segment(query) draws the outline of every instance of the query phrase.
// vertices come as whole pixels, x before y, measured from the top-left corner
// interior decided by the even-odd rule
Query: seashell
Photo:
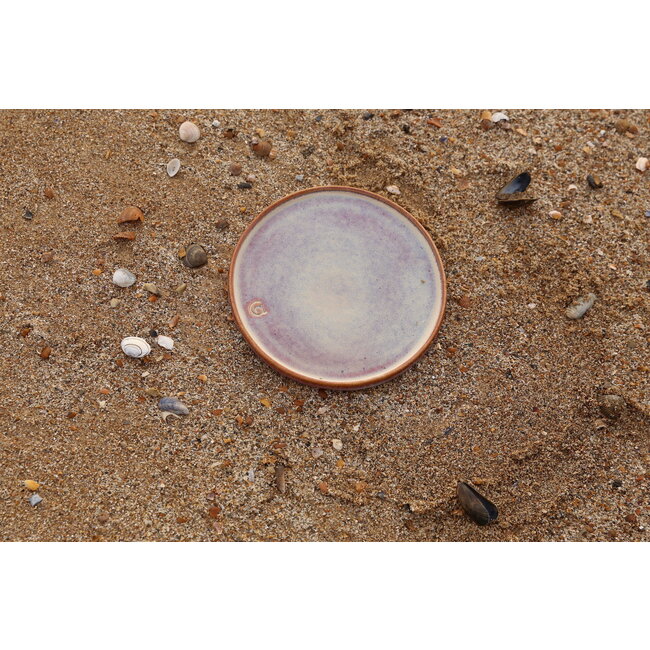
[[[137,337],[126,337],[121,342],[121,348],[126,355],[135,358],[141,358],[147,355],[151,352],[151,348],[148,343],[144,339]]]
[[[159,409],[176,415],[188,415],[189,411],[188,407],[184,405],[181,401],[174,397],[164,397],[160,399],[158,405]]]
[[[180,170],[181,164],[180,160],[176,158],[173,159],[168,162],[166,169],[169,177],[174,177],[178,172]]]
[[[164,411],[160,414],[164,422],[166,422],[169,417],[172,417],[179,418],[180,416],[174,413],[168,411]]]
[[[159,335],[156,339],[157,344],[161,347],[168,350],[172,350],[174,346],[174,341],[170,337]]]
[[[39,489],[40,485],[38,482],[31,480],[25,480],[24,483],[25,487],[31,491],[35,491]]]
[[[160,295],[160,291],[154,283],[143,283],[143,288],[150,293],[156,295]]]
[[[566,310],[566,316],[571,319],[581,319],[587,311],[592,307],[596,300],[596,294],[590,293],[585,296],[583,296],[574,301]]]
[[[122,212],[120,216],[117,220],[118,224],[130,222],[144,221],[144,216],[142,211],[138,207],[134,206],[127,206]]]
[[[531,181],[530,173],[526,171],[518,175],[507,184],[497,193],[496,197],[499,202],[511,206],[528,204],[538,200],[534,197],[526,196],[524,194]]]
[[[496,520],[498,516],[498,511],[497,507],[465,482],[458,482],[457,487],[457,497],[464,511],[473,521],[479,525],[486,525]]]
[[[268,141],[261,141],[254,139],[251,146],[254,153],[259,157],[268,157],[271,152],[272,146]]]
[[[589,174],[586,179],[588,183],[589,186],[593,189],[599,189],[603,187],[603,185],[599,177],[595,175]]]
[[[399,195],[402,193],[396,185],[390,185],[385,188],[387,192],[395,195]]]
[[[180,125],[179,130],[179,136],[182,141],[189,143],[193,143],[197,141],[200,137],[200,131],[198,127],[193,123],[189,121],[185,121]]]
[[[185,265],[190,268],[196,268],[205,265],[207,262],[207,254],[204,248],[197,244],[192,244],[187,248],[185,257],[183,259]]]
[[[493,123],[497,123],[503,121],[509,121],[509,118],[505,113],[501,112],[496,112],[491,116],[491,120]]]
[[[620,417],[624,410],[626,405],[625,399],[619,395],[615,394],[603,394],[598,397],[599,406],[601,413],[607,417],[612,419],[616,419]]]
[[[242,167],[240,164],[236,163],[232,163],[229,167],[229,171],[230,175],[235,176],[239,176],[242,172]]]
[[[282,464],[276,464],[275,469],[275,484],[277,489],[281,494],[285,494],[286,490],[286,467]]]
[[[113,239],[118,240],[127,240],[131,241],[135,240],[136,236],[135,232],[129,231],[123,231],[116,233],[113,237]]]
[[[638,171],[644,172],[649,168],[650,164],[650,162],[648,158],[643,157],[639,157],[637,161],[635,166]]]
[[[29,503],[34,507],[44,500],[37,494],[32,494],[29,498]]]
[[[119,287],[126,288],[132,286],[136,281],[136,276],[125,268],[118,268],[114,273],[112,279],[113,283]]]

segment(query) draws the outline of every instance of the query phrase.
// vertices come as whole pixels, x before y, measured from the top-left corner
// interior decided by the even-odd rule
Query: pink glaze
[[[418,226],[391,204],[371,195],[343,189],[326,189],[299,194],[278,203],[257,220],[242,238],[231,268],[231,299],[240,327],[253,347],[276,368],[307,383],[345,388],[372,385],[392,376],[416,359],[428,344],[439,325],[444,307],[444,275],[433,243]]]

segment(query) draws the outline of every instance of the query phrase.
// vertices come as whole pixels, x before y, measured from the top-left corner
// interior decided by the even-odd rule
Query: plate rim
[[[365,189],[335,185],[309,187],[284,196],[261,211],[247,226],[239,238],[231,257],[228,284],[229,301],[236,324],[244,338],[258,356],[280,374],[299,382],[313,387],[340,390],[353,390],[367,388],[383,383],[399,375],[421,358],[435,338],[441,326],[446,310],[447,285],[444,265],[438,250],[432,238],[419,221],[403,208],[389,199]],[[441,281],[441,309],[432,331],[423,345],[398,366],[371,380],[358,380],[350,382],[342,382],[316,379],[313,377],[296,372],[276,361],[261,348],[247,330],[238,310],[234,296],[234,269],[243,243],[252,230],[267,214],[283,203],[304,195],[323,191],[340,191],[356,193],[375,199],[396,210],[410,221],[422,234],[430,247],[439,270]]]

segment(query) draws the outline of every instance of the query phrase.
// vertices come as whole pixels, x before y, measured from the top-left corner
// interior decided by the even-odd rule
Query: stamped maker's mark
[[[268,314],[268,312],[264,304],[261,300],[254,300],[248,304],[247,309],[249,316],[257,318],[262,317]]]

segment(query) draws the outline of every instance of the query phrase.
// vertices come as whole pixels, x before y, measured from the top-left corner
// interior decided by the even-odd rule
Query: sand
[[[650,404],[649,304],[650,173],[635,170],[636,159],[650,153],[650,111],[508,111],[511,128],[482,129],[480,111],[378,111],[366,121],[362,111],[155,111],[0,111],[0,205],[2,220],[0,271],[0,539],[7,541],[464,541],[647,541]],[[419,219],[438,245],[448,273],[448,309],[437,339],[422,359],[400,377],[373,389],[344,393],[320,391],[284,379],[255,356],[233,323],[226,291],[231,251],[249,221],[268,204],[300,188],[334,184],[361,187],[390,197]],[[470,481],[500,508],[498,522],[480,528],[461,512],[454,491],[458,480]],[[493,194],[525,168],[533,175],[529,192],[540,200],[524,209],[498,206]],[[192,410],[187,418],[162,420],[150,388],[182,399]],[[178,259],[179,249],[196,241],[207,247],[209,265],[188,270]],[[144,360],[125,358],[118,343],[126,336],[145,336],[154,347]],[[598,410],[599,393],[621,394],[627,404],[620,419],[606,419]],[[564,311],[575,297],[594,292],[598,301],[581,320],[568,320]],[[259,128],[275,147],[275,160],[254,157],[248,144]],[[178,140],[178,125],[187,118],[199,125],[203,137],[192,145]],[[112,272],[120,266],[132,270],[139,282],[125,290],[112,285]],[[127,205],[140,206],[145,222],[118,226],[117,219]],[[168,354],[148,337],[150,328],[174,338],[177,347]],[[40,505],[30,507],[25,479],[39,481]],[[613,125],[624,116],[639,128],[637,134],[618,133]],[[164,294],[152,303],[143,282],[154,282]],[[587,173],[599,175],[605,187],[595,191],[586,184]],[[178,156],[182,171],[169,179],[165,165]],[[137,232],[134,242],[113,240],[120,229]],[[232,177],[227,167],[234,161],[244,167],[242,176]],[[248,173],[255,176],[252,189],[237,189]],[[238,130],[234,140],[222,136],[226,126]],[[53,350],[47,360],[38,355],[45,345]],[[388,185],[398,186],[400,196],[385,192]]]

